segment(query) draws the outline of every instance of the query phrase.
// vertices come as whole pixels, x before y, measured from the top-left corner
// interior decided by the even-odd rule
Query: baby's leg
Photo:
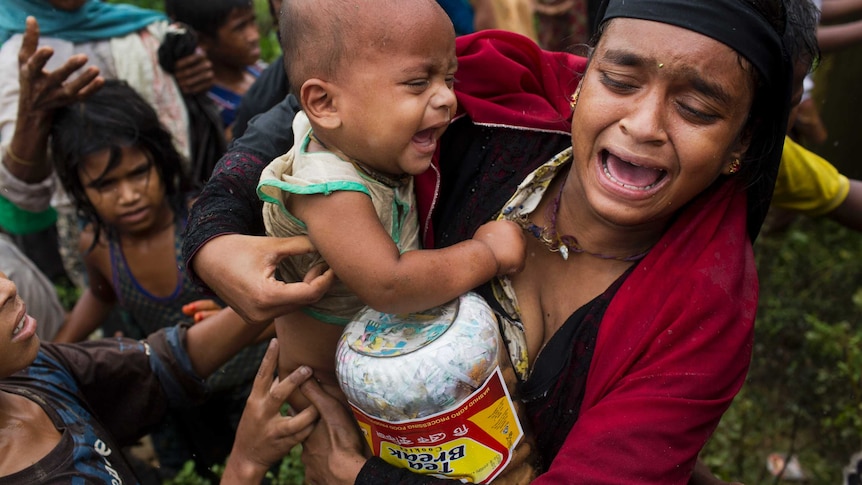
[[[313,369],[313,377],[317,379],[325,391],[346,403],[346,399],[340,389],[335,372],[335,357],[337,344],[344,327],[324,323],[298,311],[275,318],[275,327],[279,345],[279,364],[278,373],[280,377],[287,375],[301,365],[307,365]],[[296,392],[287,400],[296,413],[311,404],[300,392]]]

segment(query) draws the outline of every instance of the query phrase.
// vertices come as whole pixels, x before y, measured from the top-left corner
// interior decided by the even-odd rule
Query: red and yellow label
[[[486,483],[496,478],[509,462],[514,448],[523,436],[523,431],[498,366],[481,387],[458,405],[448,410],[422,419],[396,422],[387,422],[370,416],[353,406],[354,414],[374,454],[393,465],[410,469],[417,473],[426,474],[473,483]]]

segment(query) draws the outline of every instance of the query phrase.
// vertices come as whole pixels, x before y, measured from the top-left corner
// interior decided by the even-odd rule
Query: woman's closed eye
[[[719,120],[721,116],[712,112],[712,110],[703,109],[690,102],[681,100],[676,100],[675,103],[680,114],[688,121],[699,124],[708,124]]]
[[[601,72],[600,82],[612,91],[622,94],[630,93],[634,91],[639,87],[636,85],[619,75],[614,74],[607,72]]]

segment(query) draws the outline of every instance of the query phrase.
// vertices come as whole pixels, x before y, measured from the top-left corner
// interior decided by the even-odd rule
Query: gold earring
[[[570,105],[572,110],[574,110],[578,102],[580,90],[581,88],[580,83],[578,87],[576,90],[572,95],[570,98]]]
[[[741,164],[740,160],[741,159],[737,158],[730,162],[729,169],[729,174],[734,174],[738,172],[740,168]]]

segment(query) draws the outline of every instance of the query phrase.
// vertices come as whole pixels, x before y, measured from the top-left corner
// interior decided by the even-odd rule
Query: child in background
[[[118,303],[127,312],[135,325],[127,331],[127,337],[142,338],[158,329],[189,321],[182,308],[205,297],[186,276],[180,252],[190,197],[181,190],[179,155],[171,142],[171,136],[161,125],[155,112],[131,87],[120,81],[107,81],[103,88],[86,100],[57,111],[52,128],[52,149],[56,172],[79,212],[88,222],[81,235],[79,245],[88,273],[89,284],[56,337],[58,343],[84,340]],[[163,471],[168,474],[194,456],[202,466],[222,462],[229,451],[236,425],[265,347],[264,343],[245,349],[207,380],[213,392],[213,399],[181,416],[172,414],[176,428],[163,427],[153,436]]]
[[[862,181],[849,178],[837,170],[831,163],[805,148],[789,135],[785,138],[783,151],[772,202],[772,207],[804,214],[813,217],[826,216],[853,230],[862,231]],[[805,80],[820,56],[818,37],[821,32],[818,27],[819,11],[815,3],[808,0],[795,0],[787,3],[788,27],[785,40],[790,55],[795,62],[793,89],[788,133],[792,133],[805,99]]]
[[[321,301],[300,311],[275,319],[280,344],[279,375],[285,375],[302,363],[311,366],[324,387],[337,396],[340,392],[335,375],[335,349],[344,325],[365,305],[387,313],[404,313],[424,310],[446,303],[497,275],[516,273],[524,263],[525,245],[520,227],[508,221],[491,222],[481,227],[472,239],[444,249],[419,251],[419,229],[412,176],[428,170],[439,139],[457,110],[453,86],[457,64],[453,24],[434,0],[362,0],[349,9],[339,0],[294,0],[284,3],[280,29],[291,88],[303,107],[293,122],[295,148],[265,167],[257,190],[264,203],[264,216],[268,235],[282,237],[307,233],[319,254],[284,259],[278,268],[286,281],[299,281],[307,270],[325,260],[339,280]],[[299,396],[292,396],[291,406],[304,407]]]
[[[215,83],[207,95],[218,106],[225,129],[225,137],[228,142],[232,140],[231,129],[236,116],[236,110],[242,97],[258,77],[265,66],[260,63],[260,37],[252,0],[165,0],[165,10],[172,20],[186,24],[198,34],[198,42],[212,64]]]

